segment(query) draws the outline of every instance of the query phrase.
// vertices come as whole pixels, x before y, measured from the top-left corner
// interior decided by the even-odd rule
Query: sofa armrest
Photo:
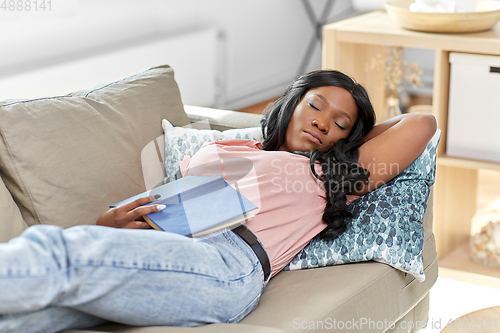
[[[208,120],[211,129],[220,131],[237,128],[260,127],[260,120],[263,115],[234,111],[217,109],[195,106],[184,105],[184,109],[192,123],[201,121]]]

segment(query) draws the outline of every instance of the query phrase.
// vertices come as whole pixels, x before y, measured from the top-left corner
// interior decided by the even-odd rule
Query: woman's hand
[[[162,205],[141,206],[153,201],[148,197],[143,197],[127,204],[112,208],[98,218],[96,225],[99,225],[117,228],[142,229],[151,229],[152,227],[145,221],[143,216],[149,214],[161,211],[166,206]]]

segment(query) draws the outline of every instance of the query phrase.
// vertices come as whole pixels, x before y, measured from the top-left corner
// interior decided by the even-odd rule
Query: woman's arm
[[[144,220],[143,216],[149,214],[158,212],[165,208],[165,205],[156,205],[142,206],[153,201],[148,197],[143,197],[126,204],[116,207],[110,209],[98,218],[96,225],[99,225],[117,228],[140,229],[151,229],[152,227]]]
[[[361,187],[361,190],[353,193],[359,195],[367,193],[389,181],[396,176],[407,167],[422,153],[429,141],[435,133],[437,127],[435,117],[429,114],[404,114],[392,118],[382,123],[375,126],[365,137],[366,142],[359,148],[359,157],[358,164],[370,172],[369,183]]]

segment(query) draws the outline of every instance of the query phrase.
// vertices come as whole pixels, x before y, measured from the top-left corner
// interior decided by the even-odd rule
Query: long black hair
[[[365,89],[350,77],[338,71],[332,70],[318,70],[303,75],[293,82],[285,91],[284,95],[276,101],[262,118],[261,124],[264,137],[263,150],[278,150],[284,143],[289,122],[296,107],[308,90],[319,87],[332,86],[343,88],[351,94],[357,106],[357,120],[347,138],[339,140],[327,151],[296,152],[310,157],[311,170],[318,179],[322,180],[325,190],[327,202],[323,216],[323,220],[328,226],[319,234],[323,238],[335,239],[346,230],[346,217],[351,216],[347,210],[346,195],[368,181],[369,171],[357,165],[358,157],[358,147],[363,144],[362,138],[373,128],[375,121],[375,112]],[[316,162],[320,162],[323,173],[322,177],[316,174],[315,167]]]

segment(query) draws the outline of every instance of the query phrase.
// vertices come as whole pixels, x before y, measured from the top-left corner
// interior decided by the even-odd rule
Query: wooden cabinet
[[[327,69],[336,69],[352,75],[356,80],[367,88],[377,114],[378,121],[383,121],[387,116],[380,112],[384,107],[384,71],[367,71],[366,66],[376,55],[384,52],[386,46],[399,46],[416,48],[433,49],[435,54],[433,99],[432,111],[442,132],[438,153],[436,181],[434,188],[434,229],[440,266],[470,271],[500,277],[500,270],[474,263],[469,259],[467,251],[472,217],[476,210],[476,200],[479,169],[491,169],[500,170],[500,164],[450,157],[446,155],[446,141],[448,110],[449,76],[450,72],[449,53],[454,52],[495,55],[500,55],[500,23],[491,30],[479,33],[461,34],[444,34],[416,32],[402,29],[384,11],[376,11],[324,26],[323,34],[322,68]]]

